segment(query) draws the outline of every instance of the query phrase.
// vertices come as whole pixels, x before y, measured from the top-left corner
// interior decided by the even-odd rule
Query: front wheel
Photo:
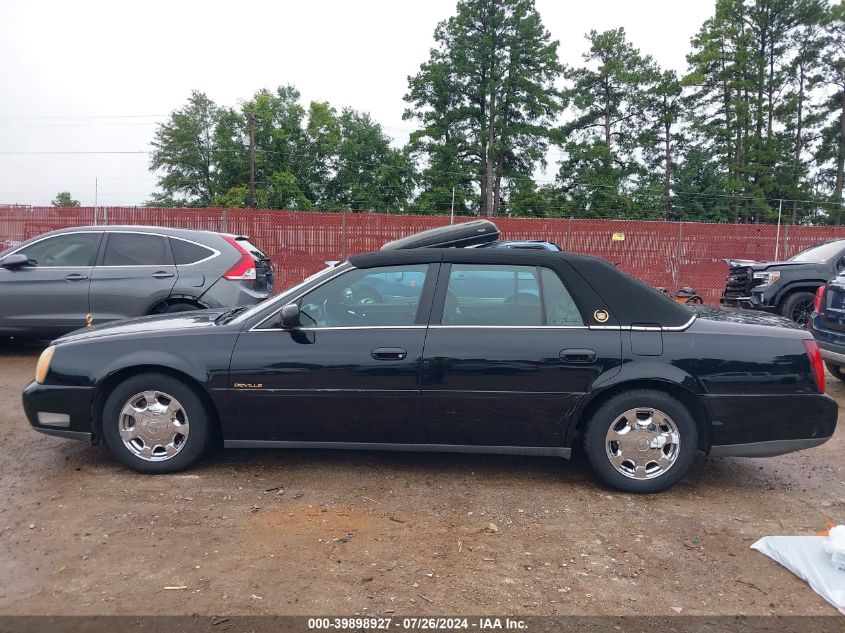
[[[653,390],[633,390],[616,395],[600,406],[589,421],[583,439],[584,448],[589,462],[597,475],[607,484],[624,492],[653,493],[671,487],[685,475],[693,460],[698,441],[696,424],[691,414],[681,402],[665,393]]]
[[[787,297],[781,305],[781,315],[793,321],[805,328],[813,311],[814,293],[803,292],[795,292]]]
[[[196,463],[209,447],[211,442],[211,417],[194,389],[172,376],[156,373],[145,373],[130,377],[119,384],[108,397],[103,408],[102,426],[103,436],[110,449],[121,463],[139,472],[153,474],[179,471]]]

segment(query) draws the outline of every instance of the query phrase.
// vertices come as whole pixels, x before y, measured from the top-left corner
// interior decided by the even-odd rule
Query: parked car
[[[808,323],[808,329],[815,338],[820,348],[820,352],[830,373],[841,381],[845,382],[845,273],[832,279],[826,284],[819,287],[815,296],[813,312]]]
[[[822,243],[804,250],[784,261],[778,262],[759,262],[748,260],[726,260],[730,268],[721,302],[723,305],[779,313],[802,326],[806,325],[813,309],[814,292],[829,279],[845,269],[845,240],[835,240]]]
[[[102,323],[130,317],[200,309],[253,305],[268,297],[273,287],[273,273],[270,259],[246,237],[205,231],[135,226],[95,226],[71,228],[46,233],[0,253],[0,335],[52,337],[83,327],[89,322]]]
[[[637,281],[599,258],[540,250],[459,248],[404,248],[354,256],[255,307],[140,318],[81,331],[57,339],[39,358],[35,380],[23,392],[24,409],[32,426],[41,433],[107,444],[122,463],[143,473],[170,473],[193,465],[219,436],[227,447],[336,448],[495,453],[567,457],[580,446],[600,479],[620,490],[655,493],[681,480],[698,450],[713,456],[767,456],[818,446],[834,434],[838,406],[825,392],[822,359],[810,334],[778,317],[699,306],[698,313]],[[359,296],[362,285],[380,289],[378,298]]]

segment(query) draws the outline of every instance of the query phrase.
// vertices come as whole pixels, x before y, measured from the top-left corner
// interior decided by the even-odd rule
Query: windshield
[[[837,240],[839,241],[830,242],[817,245],[804,250],[789,258],[788,261],[803,262],[821,262],[830,260],[845,248],[845,240]]]
[[[341,266],[329,266],[308,277],[298,284],[287,289],[275,296],[261,303],[257,304],[242,312],[236,318],[232,320],[232,323],[240,323],[258,313],[266,310],[272,306],[278,306],[283,305],[286,298],[295,293],[302,288],[323,277],[340,270]]]

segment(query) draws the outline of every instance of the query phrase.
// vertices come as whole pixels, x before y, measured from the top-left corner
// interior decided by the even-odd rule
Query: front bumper
[[[22,396],[23,407],[29,422],[36,431],[50,435],[67,438],[84,440],[90,443],[99,442],[92,429],[92,408],[94,393],[93,387],[80,387],[44,385],[32,381],[25,389]]]
[[[723,295],[720,299],[720,304],[729,307],[745,309],[760,310],[773,313],[776,312],[776,307],[766,303],[762,295],[758,297],[754,295],[749,296],[737,297],[732,296],[728,297]]]
[[[797,394],[793,395],[735,395],[705,396],[702,400],[708,411],[712,426],[711,456],[729,456],[766,457],[819,446],[831,438],[836,429],[838,410],[837,401],[825,394]]]

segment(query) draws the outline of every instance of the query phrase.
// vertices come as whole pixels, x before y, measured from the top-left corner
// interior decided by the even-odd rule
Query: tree
[[[220,115],[219,107],[202,92],[193,91],[184,107],[173,112],[168,121],[159,125],[152,142],[153,149],[150,165],[152,171],[159,170],[163,172],[157,183],[162,191],[153,194],[152,202],[169,206],[210,206],[219,190],[216,185],[216,154],[215,133]]]
[[[80,202],[71,196],[70,192],[64,191],[57,194],[56,198],[51,202],[52,206],[64,208],[74,208],[80,206]]]
[[[838,205],[833,213],[835,224],[841,224],[845,210],[843,206],[843,186],[845,182],[845,2],[841,1],[832,7],[826,18],[823,59],[823,80],[830,93],[823,106],[822,113],[825,123],[822,133],[823,140],[818,151],[817,157],[822,167],[821,179],[830,188],[832,201]]]
[[[566,69],[566,77],[572,84],[563,94],[574,113],[573,119],[563,125],[560,131],[565,158],[561,163],[559,181],[578,207],[593,214],[633,211],[629,191],[636,178],[644,173],[637,152],[646,138],[656,144],[656,136],[647,134],[657,129],[650,122],[649,107],[666,109],[665,117],[674,117],[676,93],[680,90],[673,87],[667,74],[662,96],[657,93],[661,76],[654,62],[627,41],[623,28],[602,32],[592,31],[586,35],[590,47],[583,57],[585,66]],[[653,120],[659,123],[659,117],[651,115]],[[666,168],[671,169],[671,157]]]
[[[557,44],[544,27],[532,0],[459,0],[456,15],[438,25],[434,33],[435,46],[418,74],[409,78],[409,90],[404,99],[410,104],[404,118],[418,120],[422,127],[411,136],[411,149],[429,161],[422,178],[427,196],[442,197],[454,187],[465,194],[467,181],[477,182],[481,212],[494,216],[500,208],[504,179],[513,174],[531,174],[535,165],[542,162],[551,132],[551,123],[562,107],[554,83],[562,71],[557,55]],[[435,200],[434,207],[444,202]]]

